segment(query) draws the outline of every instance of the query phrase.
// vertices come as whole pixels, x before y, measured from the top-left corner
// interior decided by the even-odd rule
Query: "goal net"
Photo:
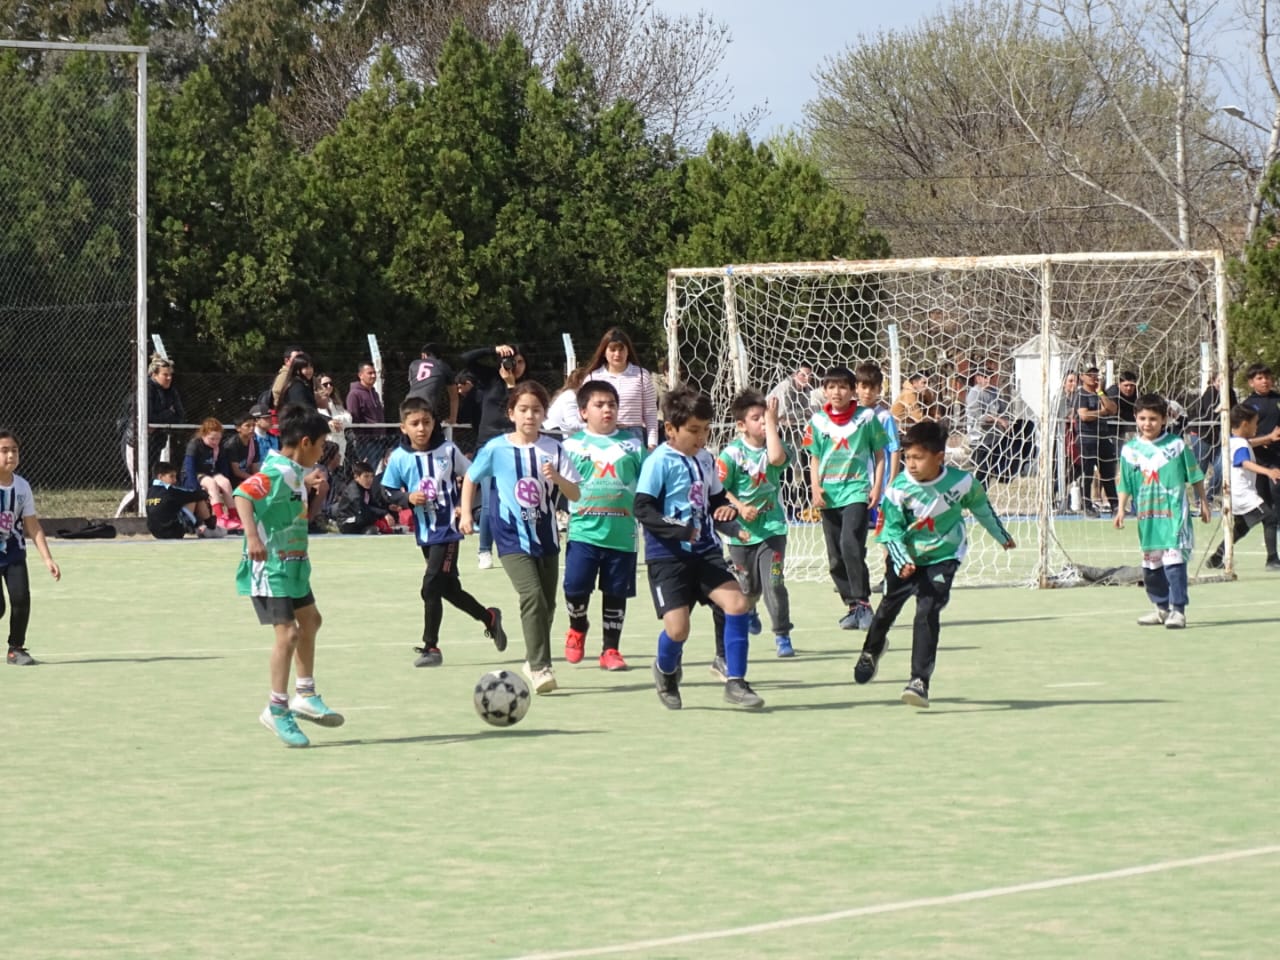
[[[1097,366],[1101,388],[1113,393],[1159,393],[1187,412],[1173,426],[1204,437],[1204,459],[1220,472],[1221,455],[1211,445],[1225,435],[1226,410],[1197,411],[1206,388],[1226,366],[1225,291],[1222,257],[1217,252],[1183,251],[749,265],[669,270],[666,319],[670,381],[691,383],[712,398],[717,411],[727,411],[732,397],[746,386],[768,392],[788,380],[793,399],[810,390],[812,410],[821,403],[820,376],[825,367],[875,361],[884,373],[884,403],[892,404],[901,428],[920,415],[948,423],[948,461],[981,475],[994,505],[1019,545],[1006,553],[975,525],[970,532],[970,552],[958,578],[970,584],[1069,585],[1128,575],[1139,562],[1135,529],[1114,530],[1108,479],[1117,473],[1116,453],[1135,428],[1124,414],[1097,422],[1098,444],[1086,439],[1081,458],[1079,373]],[[822,530],[808,504],[806,454],[799,453],[797,475],[783,492],[790,519],[788,576],[817,581],[828,576]],[[967,422],[969,393],[985,381],[1000,411],[998,421]],[[1217,516],[1211,525],[1197,524],[1192,574],[1224,574],[1202,568],[1205,554],[1223,533]],[[783,410],[783,438],[798,445],[804,412]],[[727,416],[714,427],[712,446],[719,447],[734,432]],[[872,547],[870,566],[880,565]]]
[[[138,252],[139,97],[142,48],[0,40],[0,140],[5,144],[0,165],[0,375],[4,383],[0,423],[19,435],[22,473],[34,486],[38,511],[47,517],[111,516],[130,475],[122,444],[136,386],[135,365],[139,278],[146,276]]]

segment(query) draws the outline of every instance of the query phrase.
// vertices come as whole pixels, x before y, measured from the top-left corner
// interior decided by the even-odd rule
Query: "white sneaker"
[[[482,570],[490,569],[494,566],[492,553],[489,551],[478,552],[478,568]]]
[[[1181,629],[1186,627],[1186,618],[1184,613],[1176,611],[1170,611],[1165,620],[1164,626],[1169,629]]]
[[[1149,626],[1166,624],[1166,620],[1170,615],[1168,611],[1156,608],[1150,612],[1140,617],[1136,621],[1138,625]],[[1185,625],[1185,617],[1182,624]]]
[[[528,662],[523,663],[522,671],[536,694],[547,694],[557,689],[558,685],[553,670],[550,666],[532,671]]]
[[[209,527],[200,526],[195,533],[198,538],[213,539],[220,539],[228,536],[228,531],[221,526]]]

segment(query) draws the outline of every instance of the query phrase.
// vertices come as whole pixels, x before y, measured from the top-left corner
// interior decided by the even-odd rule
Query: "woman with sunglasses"
[[[353,423],[352,415],[342,404],[339,394],[335,389],[334,382],[330,374],[322,374],[315,378],[315,398],[318,411],[329,419],[331,433],[328,439],[337,444],[343,461],[345,464],[347,447],[346,431]]]

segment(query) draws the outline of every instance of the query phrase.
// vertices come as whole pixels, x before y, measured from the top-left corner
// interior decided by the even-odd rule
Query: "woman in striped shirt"
[[[589,372],[584,380],[603,380],[613,385],[619,394],[617,424],[620,429],[632,429],[638,437],[644,438],[649,449],[654,449],[659,441],[659,422],[655,384],[651,372],[641,367],[631,340],[621,329],[614,327],[605,333],[592,356],[584,368]]]

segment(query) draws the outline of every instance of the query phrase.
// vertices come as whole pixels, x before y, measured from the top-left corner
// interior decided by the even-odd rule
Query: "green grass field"
[[[834,629],[839,603],[826,585],[793,584],[797,659],[777,662],[767,636],[757,643],[750,677],[769,705],[758,715],[728,708],[704,667],[712,651],[709,616],[700,612],[686,657],[685,710],[662,710],[648,678],[656,625],[642,580],[622,644],[634,669],[621,675],[557,663],[561,692],[537,699],[519,727],[492,730],[473,714],[470,688],[483,670],[522,659],[514,599],[503,573],[464,566],[464,583],[483,600],[507,609],[513,647],[500,659],[472,621],[446,611],[443,669],[414,670],[412,648],[420,633],[420,556],[406,537],[315,541],[315,588],[324,617],[317,674],[325,698],[349,717],[341,730],[308,729],[314,749],[288,751],[256,722],[266,695],[267,631],[233,590],[236,543],[53,543],[65,577],[55,586],[36,562],[31,648],[43,665],[0,670],[5,733],[0,958],[474,958],[626,956],[650,958],[1274,958],[1280,933],[1276,758],[1279,594],[1261,568],[1260,542],[1245,541],[1239,583],[1195,586],[1185,632],[1133,626],[1146,601],[1139,588],[957,590],[946,614],[931,711],[916,711],[898,702],[909,658],[910,622],[895,629],[877,683],[857,688],[850,681],[856,635]]]

